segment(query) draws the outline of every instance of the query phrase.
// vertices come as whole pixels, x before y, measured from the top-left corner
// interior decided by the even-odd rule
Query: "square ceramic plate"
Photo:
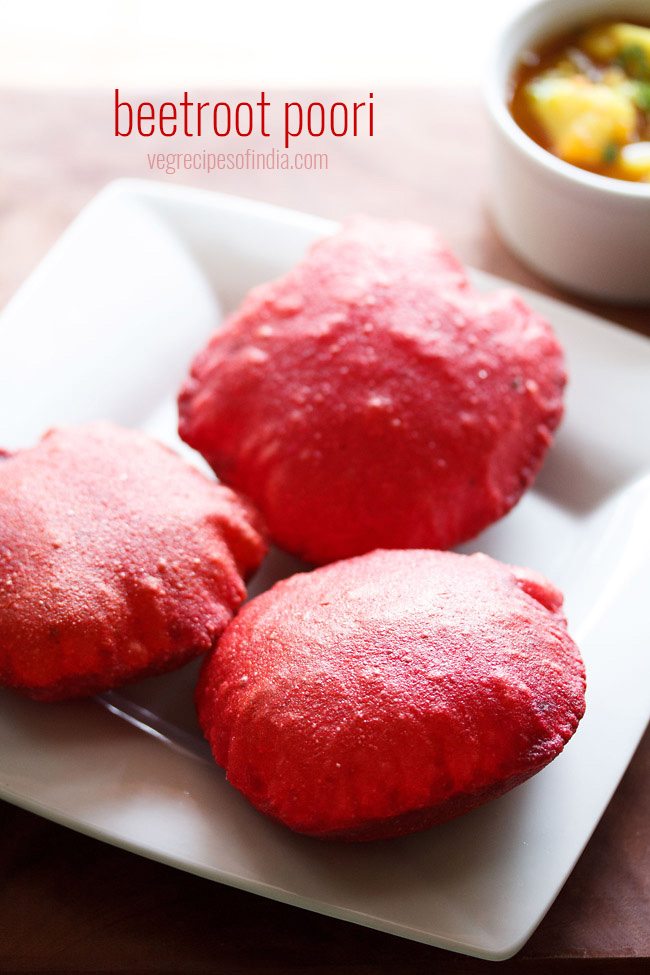
[[[564,753],[542,773],[504,797],[460,819],[419,835],[386,843],[355,846],[322,843],[294,835],[257,814],[211,763],[193,717],[192,687],[197,665],[96,700],[57,706],[36,705],[8,693],[0,694],[0,795],[73,828],[185,870],[287,902],[445,948],[494,959],[509,957],[525,942],[550,905],[586,843],[626,767],[648,719],[650,536],[650,343],[532,292],[526,298],[553,322],[567,350],[571,376],[566,419],[537,484],[511,514],[466,548],[534,567],[549,575],[564,590],[571,629],[583,651],[588,673],[588,713]],[[3,313],[0,323],[0,442],[9,447],[28,445],[48,426],[103,417],[145,429],[177,447],[174,394],[194,352],[249,287],[288,269],[313,239],[334,229],[328,222],[248,201],[148,183],[128,182],[111,185],[79,217]],[[255,581],[254,592],[297,567],[289,558],[275,552]],[[478,271],[473,278],[480,289],[502,284]]]

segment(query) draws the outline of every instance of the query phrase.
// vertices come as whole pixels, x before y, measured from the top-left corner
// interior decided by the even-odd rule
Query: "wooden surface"
[[[81,836],[5,804],[0,804],[0,971],[170,971],[230,973],[352,973],[488,972],[493,966],[274,903],[178,872]],[[240,194],[336,218],[355,211],[416,218],[436,225],[466,263],[557,295],[506,251],[492,229],[486,206],[489,194],[485,126],[479,98],[471,93],[424,92],[377,93],[377,136],[372,140],[336,140],[314,148],[330,153],[327,173],[265,172],[184,173],[162,179]],[[0,303],[1,307],[76,213],[108,180],[122,176],[149,177],[145,153],[159,147],[112,138],[110,94],[64,95],[0,92]],[[537,932],[514,960],[501,964],[498,971],[530,973],[647,971],[650,954],[650,737],[646,735],[623,781],[574,872]],[[647,309],[618,309],[575,300],[577,304],[650,335],[650,314]]]

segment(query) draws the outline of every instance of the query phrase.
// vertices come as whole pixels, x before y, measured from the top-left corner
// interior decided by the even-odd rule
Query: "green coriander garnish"
[[[602,161],[607,164],[612,164],[617,160],[618,154],[618,148],[616,144],[612,143],[608,143],[605,147],[602,154]]]
[[[637,44],[630,44],[622,48],[615,62],[625,70],[627,74],[634,78],[646,81],[650,81],[650,64],[646,52],[643,47]]]
[[[635,83],[633,97],[636,104],[642,111],[650,113],[650,82],[640,81]]]

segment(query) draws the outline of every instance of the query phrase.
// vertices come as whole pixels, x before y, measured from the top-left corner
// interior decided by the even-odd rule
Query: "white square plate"
[[[504,797],[454,822],[399,841],[356,846],[325,844],[295,835],[255,813],[212,763],[193,719],[192,685],[197,665],[96,700],[56,706],[37,705],[6,692],[0,694],[0,795],[9,800],[76,829],[191,872],[304,907],[442,947],[492,959],[509,957],[524,943],[551,904],[593,830],[628,763],[649,717],[650,449],[650,342],[531,292],[526,298],[552,321],[567,350],[571,377],[565,422],[538,482],[512,513],[464,549],[483,550],[506,561],[532,566],[549,575],[564,591],[571,630],[583,650],[588,674],[588,713],[566,751],[542,773]],[[143,428],[199,460],[175,438],[175,392],[196,349],[251,285],[280,274],[300,257],[311,240],[333,230],[329,222],[248,201],[150,183],[122,182],[110,186],[82,213],[9,305],[0,320],[0,443],[8,448],[28,445],[48,426],[103,417]],[[254,592],[296,567],[288,557],[274,553],[254,582]],[[478,271],[473,278],[480,289],[502,284]]]

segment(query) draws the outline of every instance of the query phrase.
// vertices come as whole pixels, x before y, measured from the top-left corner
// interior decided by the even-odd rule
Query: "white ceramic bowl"
[[[492,211],[502,238],[518,256],[539,273],[570,291],[618,302],[650,303],[650,184],[630,182],[592,174],[560,160],[540,147],[517,126],[507,107],[508,83],[521,51],[555,35],[602,18],[650,20],[650,0],[544,0],[524,10],[503,28],[492,55],[487,78],[487,99],[492,131]]]

